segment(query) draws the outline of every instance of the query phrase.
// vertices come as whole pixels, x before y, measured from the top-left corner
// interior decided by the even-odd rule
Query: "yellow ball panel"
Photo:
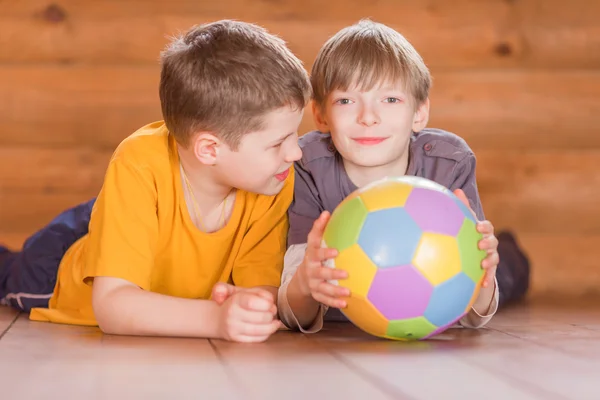
[[[342,310],[348,319],[359,328],[372,335],[380,337],[386,337],[387,330],[389,321],[364,297],[353,293],[350,297],[346,298],[347,303],[347,307]]]
[[[424,233],[422,236],[416,251],[413,263],[433,285],[437,285],[447,280],[457,274],[461,271],[461,260],[457,242],[455,238],[446,235],[429,233]]]
[[[360,247],[357,243],[340,252],[334,261],[335,268],[344,270],[348,272],[348,278],[338,280],[338,285],[349,288],[351,293],[361,296],[366,297],[371,284],[377,271],[377,268]]]
[[[412,190],[411,185],[391,181],[366,190],[360,194],[360,196],[368,211],[370,212],[384,209],[404,206]]]
[[[356,190],[354,191],[343,199],[343,201],[339,204],[337,208],[341,208],[342,205],[348,202],[349,202],[355,198],[360,196],[360,191],[358,190]]]

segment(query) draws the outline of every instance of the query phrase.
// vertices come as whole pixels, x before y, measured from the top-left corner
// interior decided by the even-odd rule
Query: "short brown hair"
[[[162,69],[159,92],[163,117],[169,130],[182,145],[188,145],[191,135],[198,131],[211,131],[218,135],[235,150],[244,134],[261,128],[264,114],[285,106],[301,109],[305,107],[311,96],[310,79],[301,62],[286,46],[284,41],[261,27],[253,24],[230,20],[223,20],[196,26],[180,37],[173,40],[161,54]]]
[[[418,106],[428,98],[431,85],[431,79],[429,71],[422,58],[404,36],[383,24],[374,22],[368,19],[364,19],[339,31],[324,44],[317,56],[311,72],[311,80],[315,103],[322,108],[328,95],[334,90],[347,90],[351,85],[356,84],[359,90],[368,90],[373,88],[377,85],[389,81],[394,82],[401,81],[412,96]]]

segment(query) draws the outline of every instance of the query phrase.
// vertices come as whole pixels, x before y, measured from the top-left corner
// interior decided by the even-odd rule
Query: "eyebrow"
[[[387,92],[392,91],[397,92],[405,94],[406,90],[402,88],[398,87],[390,86],[386,86],[384,87],[380,87],[375,90],[380,91]],[[336,93],[341,95],[345,94],[349,94],[359,92],[363,92],[366,90],[360,90],[356,89],[350,90],[351,89],[345,90],[336,89],[331,92],[332,93]]]
[[[280,143],[284,141],[289,137],[293,135],[296,132],[291,132],[287,134],[286,135],[279,138],[271,142],[270,145],[274,145]]]

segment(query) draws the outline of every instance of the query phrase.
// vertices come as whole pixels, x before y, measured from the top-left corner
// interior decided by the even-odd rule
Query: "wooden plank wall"
[[[600,2],[593,0],[560,1],[556,0],[380,0],[372,3],[361,0],[223,0],[219,1],[163,0],[23,0],[0,2],[0,241],[18,248],[25,238],[63,209],[94,196],[100,187],[107,159],[118,142],[141,125],[160,118],[157,90],[159,52],[171,36],[198,23],[224,18],[235,18],[259,23],[285,38],[309,69],[320,45],[337,30],[366,16],[391,25],[410,39],[426,60],[434,76],[431,125],[451,130],[466,138],[479,156],[478,178],[485,211],[497,227],[515,230],[532,259],[534,271],[533,292],[581,294],[600,290],[600,84]],[[311,115],[307,113],[301,131],[312,129]]]

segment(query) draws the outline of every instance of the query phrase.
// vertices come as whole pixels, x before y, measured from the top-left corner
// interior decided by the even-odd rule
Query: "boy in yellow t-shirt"
[[[98,198],[65,212],[26,241],[20,253],[0,249],[0,301],[30,313],[31,320],[95,326],[110,334],[204,337],[249,342],[263,341],[279,328],[275,298],[281,277],[288,225],[286,213],[293,197],[293,162],[302,157],[296,133],[310,94],[310,81],[301,63],[287,48],[283,41],[256,25],[226,20],[195,27],[171,43],[162,54],[162,67],[159,93],[164,120],[146,125],[121,142],[111,158]]]

